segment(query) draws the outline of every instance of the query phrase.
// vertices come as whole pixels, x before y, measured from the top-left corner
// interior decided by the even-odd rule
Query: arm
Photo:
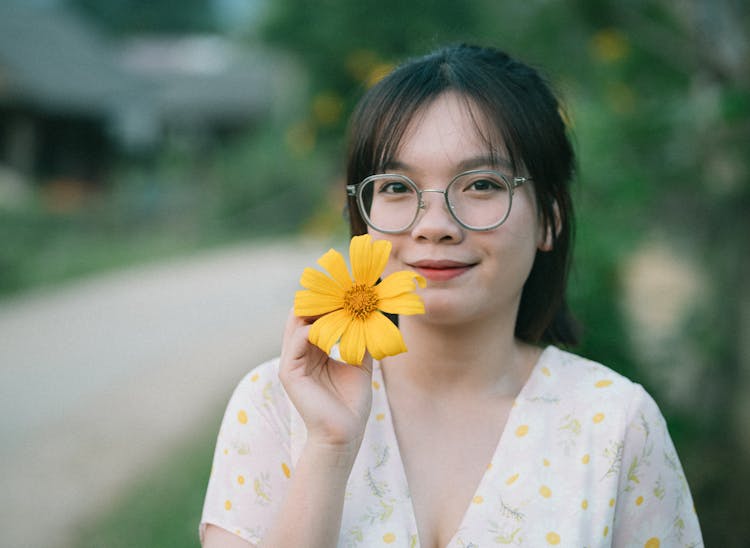
[[[226,529],[214,526],[205,528],[204,548],[224,546],[253,546],[243,541],[239,544],[226,544],[227,536],[240,540],[228,531],[253,527],[260,532],[249,535],[262,541],[259,545],[280,548],[287,546],[334,547],[338,541],[346,484],[360,446],[371,405],[371,360],[367,359],[361,367],[355,367],[333,360],[307,340],[310,322],[290,315],[286,328],[279,366],[279,377],[288,396],[304,421],[307,432],[307,439],[291,475],[285,470],[287,476],[278,487],[271,485],[268,493],[278,506],[258,508],[253,502],[231,501],[231,513],[237,512],[233,522],[215,522],[209,518],[206,522],[219,524]],[[246,440],[251,444],[247,464],[238,464],[237,469],[247,476],[245,487],[250,483],[249,477],[270,470],[278,476],[279,460],[289,456],[272,431],[263,431]],[[227,477],[226,483],[230,483],[237,472],[214,465],[218,472]],[[241,428],[258,427],[258,422],[246,419],[247,423]],[[217,447],[217,458],[223,463],[224,453]],[[220,504],[214,503],[211,507],[222,506],[224,499],[218,496]],[[254,513],[251,521],[246,518],[248,510]],[[237,412],[233,408],[228,414],[231,419]],[[229,424],[238,429],[237,423],[230,420]],[[253,464],[252,458],[260,459],[259,464]]]
[[[369,358],[358,368],[331,359],[322,351],[308,342],[310,322],[290,315],[286,329],[280,365],[280,378],[288,394],[304,421],[307,429],[307,440],[297,463],[290,486],[276,520],[262,544],[271,547],[297,546],[326,547],[335,546],[338,541],[346,485],[361,443],[372,400],[371,383],[372,364]]]
[[[346,451],[338,453],[330,448],[318,446],[308,443],[303,450],[294,473],[293,479],[275,522],[261,544],[262,547],[326,547],[337,546],[338,540],[346,485],[355,457]]]

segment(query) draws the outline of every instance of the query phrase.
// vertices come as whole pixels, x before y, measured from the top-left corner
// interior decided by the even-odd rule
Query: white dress
[[[641,386],[603,366],[550,346],[543,352],[515,402],[491,461],[448,548],[461,548],[505,545],[535,547],[555,545],[569,547],[688,547],[703,546],[699,524],[684,474],[659,408]],[[227,408],[218,437],[200,528],[201,538],[206,524],[215,524],[257,545],[275,517],[305,439],[305,427],[278,380],[278,359],[255,368],[239,383]],[[390,413],[382,371],[376,361],[373,371],[373,405],[361,449],[349,477],[338,547],[419,546],[415,517]]]

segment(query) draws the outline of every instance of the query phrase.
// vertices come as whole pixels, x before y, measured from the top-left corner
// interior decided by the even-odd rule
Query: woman
[[[242,381],[230,401],[220,433],[202,521],[203,546],[380,546],[462,547],[507,544],[530,546],[694,546],[702,544],[700,530],[684,475],[658,407],[642,388],[605,367],[556,348],[576,342],[564,299],[572,226],[569,186],[575,161],[554,94],[534,70],[494,49],[457,45],[404,64],[366,93],[351,120],[348,177],[351,232],[389,240],[393,248],[386,271],[414,270],[428,281],[420,293],[427,313],[397,319],[409,352],[353,367],[341,363],[307,342],[312,318],[289,317],[280,359],[258,367]]]

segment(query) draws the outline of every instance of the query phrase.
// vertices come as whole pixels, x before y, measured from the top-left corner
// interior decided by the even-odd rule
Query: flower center
[[[352,316],[361,320],[365,319],[373,312],[377,310],[378,298],[373,288],[364,284],[355,284],[344,294],[344,303],[343,307],[346,312]]]

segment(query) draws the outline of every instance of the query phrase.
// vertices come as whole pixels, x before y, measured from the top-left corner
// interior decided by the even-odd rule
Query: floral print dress
[[[642,547],[702,547],[700,528],[684,473],[658,407],[643,388],[604,366],[549,346],[544,350],[514,404],[494,454],[457,531],[446,548],[499,546]],[[216,525],[258,545],[277,512],[305,440],[305,427],[279,382],[277,359],[255,368],[239,383],[227,407],[218,438],[200,528],[201,538],[207,522]],[[373,405],[361,448],[348,481],[338,547],[419,546],[416,522],[389,408],[382,372],[376,361],[373,371]]]

